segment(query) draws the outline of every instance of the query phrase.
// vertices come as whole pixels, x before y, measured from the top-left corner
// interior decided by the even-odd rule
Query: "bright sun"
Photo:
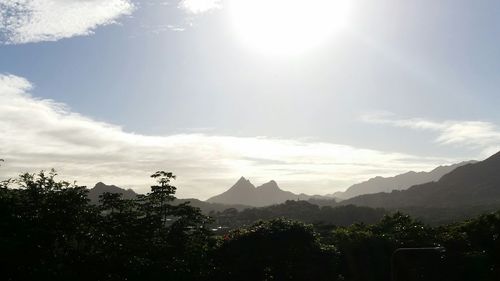
[[[326,41],[331,35],[345,26],[349,16],[349,0],[231,0],[228,5],[232,23],[237,34],[245,45],[263,53],[281,55],[299,54],[314,48]]]

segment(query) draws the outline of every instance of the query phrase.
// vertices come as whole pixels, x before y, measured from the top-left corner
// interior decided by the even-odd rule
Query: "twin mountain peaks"
[[[296,194],[280,189],[277,183],[273,180],[260,186],[256,187],[247,179],[242,177],[228,190],[221,194],[208,199],[207,202],[225,204],[238,204],[259,207],[282,203],[288,200],[307,200],[314,199],[331,200],[335,199],[340,200],[344,200],[367,194],[388,193],[394,190],[406,190],[412,186],[440,180],[445,175],[451,172],[457,168],[468,164],[475,163],[474,161],[469,161],[447,166],[441,166],[429,172],[409,172],[392,177],[376,177],[360,183],[353,185],[343,192],[338,192],[322,196],[318,195]]]
[[[206,210],[222,210],[229,207],[241,209],[247,207],[260,207],[283,203],[289,200],[306,200],[318,202],[318,200],[328,201],[328,205],[335,206],[350,204],[359,206],[376,207],[391,209],[420,207],[418,208],[457,208],[465,206],[500,206],[500,152],[483,161],[470,161],[448,166],[441,166],[429,172],[410,172],[392,177],[377,177],[350,187],[345,191],[323,196],[315,195],[297,194],[281,189],[275,181],[271,181],[256,187],[247,179],[242,177],[228,190],[205,201],[189,199],[196,206]],[[94,202],[102,192],[109,192],[124,193],[124,197],[132,197],[136,195],[132,190],[124,190],[114,186],[109,186],[99,183],[90,191],[89,195]]]
[[[260,186],[256,187],[247,179],[242,176],[229,190],[219,195],[209,198],[206,202],[225,204],[238,204],[250,206],[259,207],[282,203],[288,200],[307,200],[313,197],[312,196],[301,194],[295,194],[291,192],[282,190],[274,180],[272,180]]]

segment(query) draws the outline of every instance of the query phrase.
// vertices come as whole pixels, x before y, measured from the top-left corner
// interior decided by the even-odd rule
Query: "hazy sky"
[[[63,177],[91,186],[99,181],[145,191],[150,181],[148,175],[157,170],[170,170],[178,175],[179,197],[207,198],[226,189],[242,175],[259,184],[274,178],[284,189],[312,194],[331,193],[377,175],[387,176],[411,170],[429,170],[438,165],[473,159],[480,160],[500,149],[500,16],[500,0],[349,1],[345,0],[186,0],[180,1],[84,0],[0,0],[0,158],[6,159],[0,170],[0,179],[26,171],[56,168]]]

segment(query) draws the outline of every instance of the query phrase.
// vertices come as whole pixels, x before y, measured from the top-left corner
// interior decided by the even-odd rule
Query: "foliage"
[[[211,264],[207,262],[208,250],[215,242],[206,226],[211,221],[197,209],[186,204],[174,205],[168,204],[174,199],[175,187],[169,184],[174,177],[172,173],[158,172],[152,176],[157,180],[157,185],[152,186],[150,193],[135,200],[123,200],[119,194],[104,193],[101,197],[101,203],[98,207],[88,203],[87,195],[88,190],[84,187],[56,181],[54,171],[47,173],[42,171],[38,174],[24,174],[1,189],[0,198],[0,262],[3,268],[4,280],[156,280],[166,278],[177,280],[203,280]],[[15,184],[18,188],[6,188]]]
[[[337,255],[335,247],[322,245],[313,230],[312,226],[283,219],[275,219],[275,220],[259,222],[248,228],[236,230],[224,236],[223,240],[216,253],[218,270],[217,280],[337,280]]]
[[[236,229],[222,235],[208,229],[213,226],[213,221],[187,202],[174,203],[176,187],[171,184],[174,174],[160,171],[152,175],[156,183],[148,194],[125,200],[120,194],[102,193],[99,204],[89,204],[86,187],[57,180],[55,171],[25,175],[0,183],[0,280],[222,280],[391,280],[391,255],[396,249],[404,247],[445,247],[444,262],[432,270],[445,272],[449,280],[500,280],[500,212],[487,214],[462,222],[432,227],[401,213],[384,215],[386,211],[346,206],[335,208],[319,207],[302,201],[240,212],[232,208],[214,215],[218,223],[224,221]],[[279,214],[289,214],[294,220],[279,218]],[[268,220],[255,222],[260,217]],[[295,220],[307,221],[312,226]],[[360,221],[353,224],[348,221]]]
[[[210,215],[214,217],[217,225],[227,227],[230,229],[252,224],[260,220],[267,220],[285,217],[289,219],[300,221],[317,225],[329,225],[346,226],[357,222],[370,223],[374,223],[380,220],[387,212],[382,209],[376,209],[365,207],[360,207],[352,205],[334,207],[326,206],[320,207],[306,201],[286,201],[285,203],[266,207],[245,209],[246,210],[239,211],[233,208],[225,210],[221,212],[212,212]]]

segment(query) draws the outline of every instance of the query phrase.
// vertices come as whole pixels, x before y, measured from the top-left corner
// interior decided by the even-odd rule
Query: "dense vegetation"
[[[354,224],[347,226],[323,224],[308,225],[301,222],[278,218],[242,226],[224,234],[211,231],[213,221],[188,203],[172,205],[176,188],[171,185],[172,173],[158,172],[152,176],[157,182],[148,194],[134,199],[122,199],[120,194],[103,193],[99,205],[88,203],[87,188],[54,180],[55,173],[27,174],[0,184],[0,267],[1,280],[391,280],[391,254],[399,247],[445,247],[442,262],[433,265],[432,271],[445,275],[448,280],[500,280],[500,213],[485,214],[475,219],[445,226],[431,227],[400,213],[390,214],[371,224]],[[287,209],[304,203],[288,202]],[[229,210],[235,217],[242,214]],[[312,206],[312,213],[319,211]]]
[[[284,217],[286,218],[316,225],[326,225],[347,226],[356,222],[360,222],[368,224],[375,223],[382,219],[388,213],[384,209],[378,208],[360,207],[352,205],[332,207],[330,206],[319,206],[306,201],[293,201],[289,200],[284,203],[266,207],[254,208],[249,208],[239,211],[235,208],[230,208],[220,212],[209,212],[210,217],[214,218],[216,225],[226,227],[232,229],[254,223],[260,220],[269,220]]]

